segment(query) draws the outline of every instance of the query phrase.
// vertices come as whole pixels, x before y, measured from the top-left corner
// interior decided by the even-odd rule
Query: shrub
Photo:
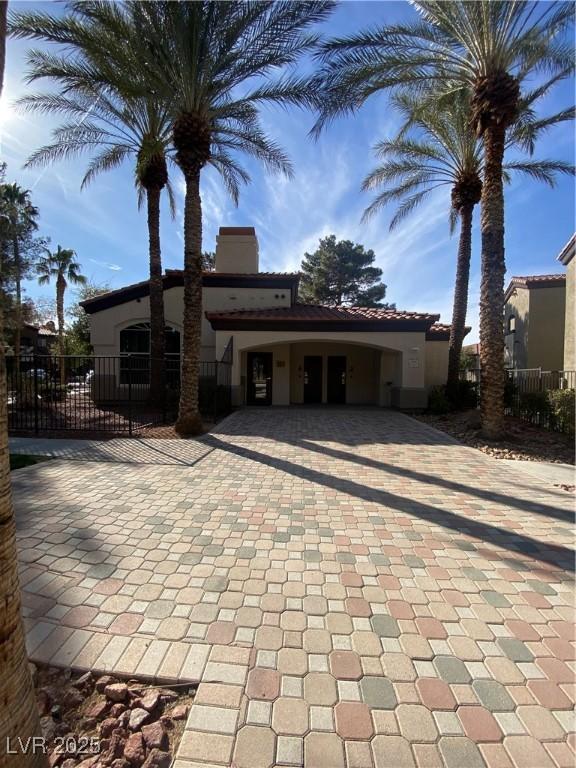
[[[445,386],[437,385],[432,387],[429,392],[428,411],[433,414],[444,414],[448,412],[452,409],[451,404],[446,394],[446,390]]]
[[[575,431],[576,407],[576,393],[574,389],[566,389],[562,390],[552,390],[548,392],[548,406],[550,411],[551,427],[559,431],[574,435]]]
[[[517,397],[517,387],[514,379],[510,377],[506,379],[504,393],[504,403],[506,408],[515,409],[517,402],[516,395]]]
[[[456,409],[465,410],[476,408],[478,404],[478,386],[476,382],[465,380],[460,380],[457,387],[454,392],[451,392],[450,397],[452,404]]]
[[[547,416],[550,411],[550,404],[547,392],[536,392],[532,393],[521,393],[519,397],[519,405],[520,415],[527,417],[531,420],[540,419]]]

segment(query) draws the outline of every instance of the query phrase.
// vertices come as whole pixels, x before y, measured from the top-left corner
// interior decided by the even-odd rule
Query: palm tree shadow
[[[465,532],[469,535],[501,548],[525,555],[558,568],[575,571],[574,554],[570,549],[557,544],[545,543],[524,534],[510,531],[499,526],[463,516],[443,509],[439,509],[411,497],[405,498],[386,490],[369,487],[350,479],[339,477],[246,447],[234,445],[223,441],[213,434],[204,437],[203,441],[210,446],[265,465],[294,476],[350,495],[368,502],[381,505],[461,533]],[[421,474],[419,479],[434,483],[438,479]],[[397,469],[398,473],[403,473],[404,469]],[[348,454],[344,453],[346,460],[350,458]],[[317,448],[321,453],[325,448]]]

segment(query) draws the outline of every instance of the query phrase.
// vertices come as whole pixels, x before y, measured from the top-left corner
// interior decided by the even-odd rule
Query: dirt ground
[[[538,461],[571,464],[575,464],[575,446],[574,437],[540,428],[513,417],[506,417],[505,439],[498,442],[491,442],[481,436],[479,414],[476,410],[439,415],[422,414],[415,416],[420,420],[455,437],[461,442],[477,449],[498,459],[514,459],[524,461]]]

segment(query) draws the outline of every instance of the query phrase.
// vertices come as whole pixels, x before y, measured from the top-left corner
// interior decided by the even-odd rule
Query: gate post
[[[36,436],[39,432],[39,415],[38,410],[39,406],[38,401],[38,372],[37,367],[38,363],[37,358],[35,352],[33,355],[34,385],[34,429]]]
[[[129,354],[128,359],[128,404],[129,436],[132,437],[132,358]]]

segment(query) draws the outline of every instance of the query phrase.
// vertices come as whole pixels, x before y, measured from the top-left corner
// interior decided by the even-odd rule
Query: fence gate
[[[100,433],[133,435],[142,433],[146,428],[173,423],[177,415],[180,392],[180,355],[167,355],[163,361],[151,360],[148,355],[84,356],[33,355],[35,356],[7,357],[8,423],[10,432],[31,433]],[[206,420],[216,420],[226,414],[230,407],[231,362],[224,361],[200,363],[200,383],[199,387],[200,411]],[[151,371],[160,372],[164,382],[161,395],[152,398],[150,392]]]

